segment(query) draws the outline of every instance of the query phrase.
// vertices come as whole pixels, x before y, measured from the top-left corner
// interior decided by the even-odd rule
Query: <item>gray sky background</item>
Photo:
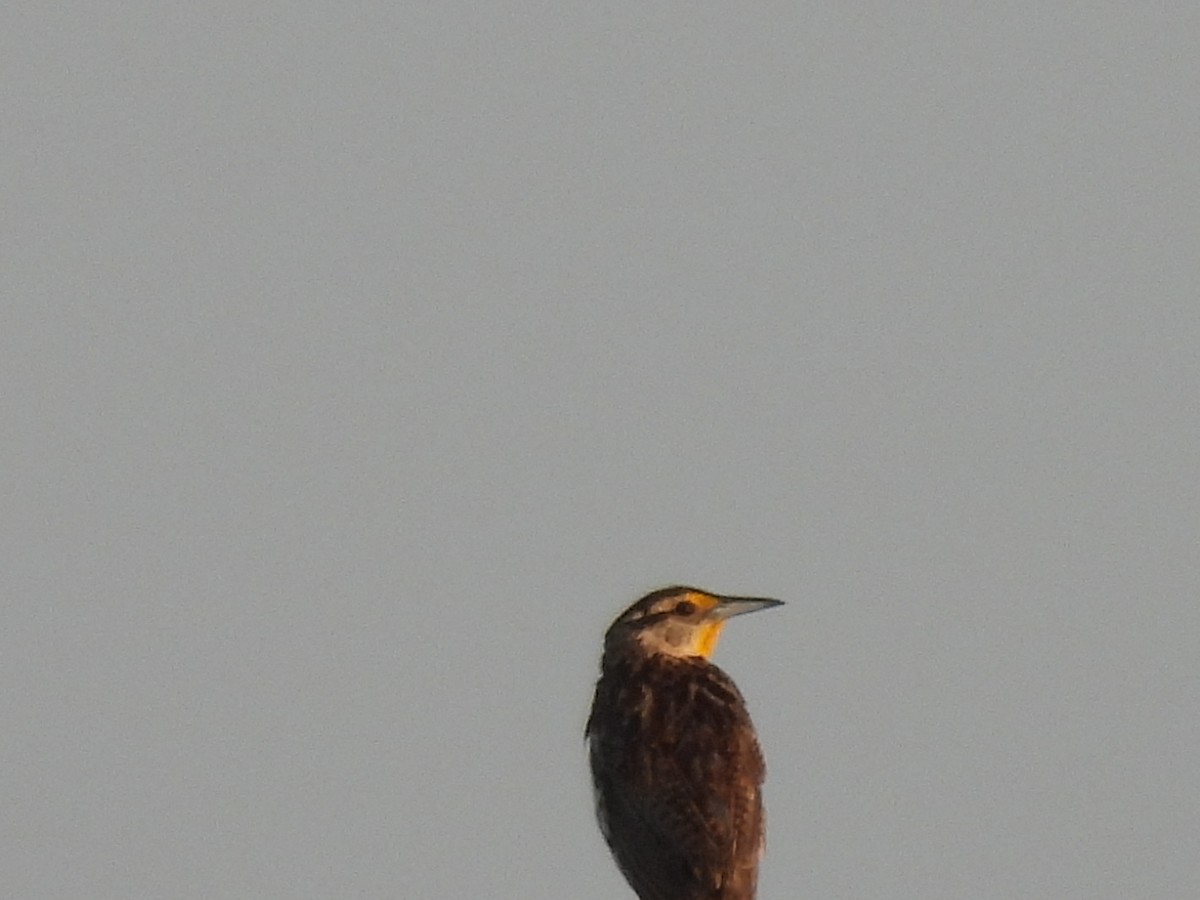
[[[731,625],[716,656],[746,693],[768,758],[769,837],[760,898],[1194,898],[1200,895],[1200,486],[1200,13],[1185,4],[840,4],[762,7],[535,3],[10,4],[4,13],[0,364],[2,382],[1,893],[12,898],[631,898],[595,830],[581,736],[604,627],[642,591],[675,582],[787,599],[787,607]]]

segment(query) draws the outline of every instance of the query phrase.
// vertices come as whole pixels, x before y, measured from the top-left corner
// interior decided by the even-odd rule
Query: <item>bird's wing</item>
[[[663,793],[661,786],[652,796],[632,785],[599,785],[599,797],[607,823],[605,834],[616,861],[640,900],[707,900],[714,895],[698,876],[697,863],[705,854],[695,844],[697,835],[689,825],[699,819],[699,812],[686,796],[674,791]]]
[[[603,806],[602,818],[607,818],[606,837],[621,868],[641,900],[725,900],[752,896],[762,833],[762,809],[760,788],[761,758],[754,740],[720,744],[717,735],[692,734],[678,753],[656,756],[649,769],[627,782],[611,771],[604,776],[612,783],[598,783],[598,800]]]

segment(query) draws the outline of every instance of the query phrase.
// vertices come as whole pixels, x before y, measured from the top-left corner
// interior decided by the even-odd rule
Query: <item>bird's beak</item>
[[[716,596],[718,603],[709,613],[709,618],[723,621],[735,616],[783,605],[783,601],[774,599]]]

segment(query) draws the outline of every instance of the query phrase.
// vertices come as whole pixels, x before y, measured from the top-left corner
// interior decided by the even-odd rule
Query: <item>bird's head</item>
[[[656,591],[644,596],[621,614],[610,627],[606,636],[606,647],[638,649],[645,655],[660,654],[675,657],[698,657],[709,659],[725,623],[730,617],[782,605],[782,601],[772,599],[722,596],[690,587],[678,586]]]

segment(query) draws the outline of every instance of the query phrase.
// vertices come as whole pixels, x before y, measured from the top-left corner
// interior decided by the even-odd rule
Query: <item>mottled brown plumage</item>
[[[730,616],[778,605],[780,601],[723,597],[691,588],[675,587],[648,594],[620,615],[607,632],[599,680],[586,730],[600,827],[621,871],[641,900],[754,900],[757,868],[765,839],[761,789],[764,773],[763,760],[743,698],[729,676],[707,660],[723,624]]]

